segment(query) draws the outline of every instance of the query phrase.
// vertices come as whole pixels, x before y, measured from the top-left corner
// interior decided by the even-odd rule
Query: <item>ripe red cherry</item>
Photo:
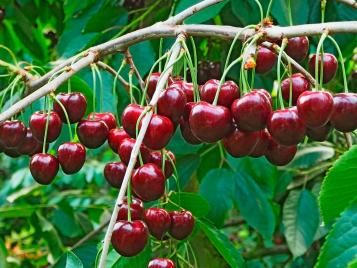
[[[108,143],[111,149],[116,153],[118,152],[118,149],[122,141],[126,138],[130,138],[130,137],[125,131],[122,127],[118,128],[115,128],[110,130],[108,136]]]
[[[165,164],[164,169],[165,177],[168,178],[173,174],[173,167],[172,162],[174,163],[176,162],[175,155],[170,151],[166,151],[165,158]],[[150,158],[149,162],[154,164],[161,168],[163,170],[162,160],[163,162],[162,153],[159,151],[154,151],[150,153]]]
[[[230,108],[232,103],[234,100],[239,98],[240,96],[239,87],[232,81],[225,81],[227,82],[223,83],[219,93],[218,101],[218,105],[224,106],[228,108]],[[212,80],[208,80],[200,89],[200,92],[201,100],[205,101],[209,103],[213,103],[216,94],[220,81],[215,79],[210,79]]]
[[[234,120],[240,130],[245,131],[255,131],[264,129],[266,125],[268,119],[272,111],[271,105],[267,97],[263,96],[263,94],[256,92],[251,92],[245,95],[240,99],[235,100],[232,104],[231,109]]]
[[[306,133],[309,138],[314,141],[323,141],[327,140],[329,134],[332,129],[332,127],[330,123],[327,123],[327,124],[321,127],[317,128],[307,128]]]
[[[182,118],[181,117],[180,124],[180,128],[182,136],[187,143],[194,145],[201,144],[201,141],[193,134],[189,124],[189,121]]]
[[[278,142],[279,144],[287,146],[296,145],[304,139],[306,129],[302,120],[298,115],[296,107],[288,108],[274,111],[271,115],[268,121],[268,128],[269,132],[274,140]]]
[[[162,92],[157,105],[157,110],[158,114],[165,116],[171,119],[173,123],[178,123],[179,120],[184,111],[186,102],[186,96],[184,92],[180,89],[176,87],[170,87],[168,88]]]
[[[127,167],[124,163],[120,162],[113,162],[105,165],[104,170],[104,176],[107,181],[111,186],[116,188],[120,188],[126,171]]]
[[[157,208],[149,208],[145,213],[145,221],[152,236],[153,236],[159,240],[162,240],[164,236],[169,229],[171,225],[171,219],[169,214],[165,209]]]
[[[73,142],[66,142],[59,146],[57,156],[58,154],[58,159],[62,169],[64,173],[69,174],[73,174],[79,171],[83,166],[85,162],[86,156],[86,150],[84,146],[82,144]]]
[[[250,154],[250,156],[255,157],[260,157],[265,155],[267,151],[270,139],[270,135],[268,131],[265,129],[261,131],[260,132],[260,138],[257,143],[253,150]]]
[[[92,149],[100,147],[106,141],[108,134],[108,127],[104,121],[95,119],[88,119],[84,120],[81,120],[78,124],[77,128],[77,132],[80,142],[85,146]]]
[[[148,147],[151,149],[155,150],[159,150],[163,148],[167,145],[171,138],[174,132],[174,126],[171,120],[168,118],[164,116],[154,114],[151,119],[144,138],[143,143]]]
[[[102,113],[90,113],[88,117],[90,119],[95,119],[104,121],[106,125],[107,125],[109,130],[116,128],[117,125],[115,115],[109,112],[104,112]]]
[[[125,221],[118,221],[114,226],[111,241],[114,249],[121,255],[127,257],[131,257],[136,255],[144,249],[148,241],[149,233],[146,225],[143,221],[137,220],[131,222]]]
[[[16,147],[12,148],[4,148],[4,150],[3,150],[6,155],[12,158],[16,158],[22,155],[18,152],[18,151]]]
[[[34,155],[33,155],[30,162],[30,171],[33,177],[39,184],[46,185],[51,183],[54,179],[58,172],[59,167],[59,163],[58,159],[54,156],[49,154],[39,153]]]
[[[125,131],[132,137],[136,137],[136,125],[138,120],[144,109],[142,106],[135,104],[129,104],[124,110],[122,116],[122,124]]]
[[[329,121],[332,113],[334,104],[332,94],[326,91],[307,91],[302,93],[298,99],[297,103],[297,107],[299,116],[307,127],[314,128],[322,127],[324,125]]]
[[[334,127],[339,131],[344,132],[349,132],[354,131],[357,127],[357,94],[353,93],[338,93],[333,97],[334,103],[334,110],[331,117],[331,122]]]
[[[44,111],[39,111],[41,112],[36,112],[32,114],[30,120],[29,125],[33,135],[39,142],[43,142],[44,141],[44,137],[48,113]],[[50,111],[48,126],[47,138],[46,142],[49,143],[54,141],[57,139],[61,132],[62,126],[62,122],[60,117],[56,112],[52,111]]]
[[[65,109],[68,115],[70,123],[76,123],[80,121],[83,117],[85,114],[87,106],[87,101],[85,97],[82,93],[76,92],[72,92],[74,93],[61,93],[57,94],[56,98],[61,102]],[[64,113],[60,105],[55,101],[53,105],[53,110],[58,113],[63,123],[67,123],[67,121]]]
[[[178,240],[182,240],[186,238],[190,235],[193,230],[195,222],[195,220],[191,212],[183,210],[184,211],[173,211],[169,213],[171,218],[171,225],[169,231],[170,235],[174,238]]]
[[[9,148],[14,148],[21,144],[25,139],[27,130],[25,126],[22,121],[16,120],[12,120],[14,121],[5,121],[0,124],[0,142],[4,147]]]
[[[253,151],[255,147],[258,143],[261,135],[261,131],[249,132],[245,132],[237,130],[236,129],[233,133],[226,137],[222,139],[222,142],[225,148],[229,154],[235,157],[241,157],[246,156],[253,152]]]
[[[147,89],[147,93],[150,98],[152,97],[154,93],[159,79],[161,75],[161,73],[157,72],[153,72],[149,78],[148,76],[147,82],[148,84]]]
[[[266,97],[270,104],[271,106],[272,104],[272,98],[270,94],[267,90],[263,89],[256,89],[250,92],[254,92],[262,95]]]
[[[310,84],[308,80],[300,73],[295,73],[289,78],[284,79],[281,84],[282,95],[284,99],[284,100],[288,102],[290,98],[290,84],[291,82],[292,104],[296,105],[297,100],[300,95],[304,92],[310,90]]]
[[[173,261],[169,259],[163,258],[157,258],[152,260],[151,260],[148,265],[148,268],[174,268],[176,267]]]
[[[323,83],[327,83],[334,78],[335,75],[337,71],[338,65],[338,63],[336,57],[332,54],[328,53],[324,53],[323,56]],[[313,54],[309,60],[309,70],[312,75],[315,75],[315,68],[316,54]],[[321,55],[319,55],[318,60],[318,69],[319,75],[320,77],[321,67]]]
[[[134,173],[131,180],[133,192],[141,199],[145,201],[153,201],[159,198],[164,194],[165,188],[165,179],[164,175],[160,169],[157,165],[151,163],[147,163],[137,169]]]
[[[276,61],[276,55],[274,52],[267,48],[260,46],[259,45],[256,59],[256,65],[255,69],[257,73],[263,74],[266,73],[272,69]]]
[[[270,139],[269,145],[266,154],[266,159],[271,163],[278,166],[283,166],[289,163],[293,159],[295,155],[297,150],[297,146],[296,145],[290,146],[286,146],[279,144],[272,139]]]
[[[143,220],[144,218],[145,211],[143,202],[140,199],[134,198],[133,197],[130,204],[131,220]],[[126,197],[120,205],[117,218],[117,221],[122,220],[128,220],[128,205]]]
[[[26,136],[25,138],[16,148],[19,154],[23,155],[27,155],[31,156],[42,151],[42,143],[41,143],[34,138],[30,129],[28,127],[27,129]]]
[[[186,101],[189,102],[193,102],[194,100],[194,88],[193,84],[182,80],[177,80],[175,81],[169,82],[169,86],[172,87],[176,87],[180,89],[185,93],[186,97]]]
[[[223,106],[215,106],[209,103],[203,101],[199,101],[192,109],[189,118],[189,124],[193,134],[199,139],[205,142],[210,143],[216,142],[231,133],[233,129],[232,121],[232,117],[231,113],[229,109]]]
[[[292,58],[299,62],[306,58],[307,55],[309,50],[309,40],[307,36],[302,36],[298,37],[288,38],[288,43],[286,47],[285,52]]]
[[[127,139],[124,139],[118,149],[118,153],[122,162],[128,165],[130,159],[131,153],[135,144],[135,139],[129,138],[125,138]],[[140,152],[144,163],[148,162],[150,159],[150,151],[146,146],[142,144],[140,148]],[[139,161],[137,161],[135,167],[139,167],[140,165]]]

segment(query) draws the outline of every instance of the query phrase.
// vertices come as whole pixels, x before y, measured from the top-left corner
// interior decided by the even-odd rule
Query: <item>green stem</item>
[[[133,103],[135,102],[135,99],[133,95],[133,83],[132,79],[133,75],[133,71],[131,71],[133,70],[129,71],[129,76],[128,74],[129,80],[129,90],[130,98],[130,102]]]
[[[68,79],[68,93],[71,93],[72,92],[71,83],[71,79]]]
[[[185,42],[183,40],[182,43],[182,47],[183,47],[185,52],[185,56],[187,59],[190,71],[193,84],[194,88],[194,99],[196,102],[200,100],[199,94],[197,78],[197,63],[195,67],[195,65],[194,65],[188,48]],[[196,57],[196,63],[197,61],[197,55],[194,55],[195,59]],[[196,50],[195,48],[194,50]]]
[[[17,60],[15,55],[12,51],[12,50],[5,46],[0,44],[0,48],[1,48],[7,51],[12,59],[14,64],[17,65]]]
[[[46,153],[46,144],[48,132],[48,128],[49,124],[50,114],[51,110],[50,101],[46,95],[48,109],[47,114],[45,129],[43,144],[42,153]]]
[[[262,5],[261,4],[259,0],[254,0],[258,6],[259,8],[260,13],[260,17],[261,25],[263,25],[264,16],[263,11]]]
[[[193,51],[193,54],[194,58],[193,56],[194,69],[196,70],[195,75],[195,81],[197,81],[197,77],[198,63],[197,51],[195,42],[193,37],[191,36],[190,38]],[[192,79],[192,74],[191,77]]]
[[[58,100],[54,94],[51,94],[52,99],[54,99],[61,108],[65,116],[68,126],[68,129],[71,142],[73,139],[72,131],[71,126],[71,122],[70,122],[68,114],[63,104]]]
[[[114,97],[115,105],[115,109],[117,112],[118,106],[118,97],[116,89],[118,78],[120,74],[120,73],[126,64],[126,60],[124,59],[121,64],[114,78],[112,92],[113,97]],[[117,116],[117,121],[119,127],[120,125],[119,118]]]
[[[163,57],[162,56],[163,50],[163,38],[160,38],[159,49],[159,58]],[[160,60],[159,65],[159,71],[161,74],[162,67],[162,63]]]
[[[96,108],[96,77],[93,65],[91,65],[92,76],[93,86],[93,112],[95,112]]]
[[[97,75],[99,80],[100,90],[100,109],[101,113],[103,111],[104,99],[104,95],[103,82],[101,74],[99,69],[96,64],[95,66],[94,64],[94,69]]]
[[[293,106],[292,105],[292,69],[291,64],[289,60],[290,59],[286,59],[288,60],[289,77],[289,107]]]
[[[127,211],[128,221],[130,222],[132,221],[131,216],[131,204],[132,200],[131,189],[131,181],[129,181],[127,188],[127,204],[128,210],[127,208],[128,213]]]
[[[291,0],[288,0],[288,11],[289,21],[289,25],[292,26],[293,24],[292,13],[291,4]]]
[[[326,33],[328,32],[325,32],[322,34],[317,47],[315,61],[315,77],[316,85],[313,90],[319,89],[319,85],[318,67],[319,62],[320,54],[321,47],[324,41],[328,34]],[[323,58],[321,58],[321,62],[323,65]]]
[[[321,0],[321,22],[323,23],[325,20],[325,15],[327,0]]]
[[[280,103],[281,108],[284,108],[284,104],[282,96],[281,83],[281,61],[283,53],[284,50],[287,44],[287,40],[285,37],[282,42],[282,44],[279,53],[278,57],[277,70],[277,81],[278,91]]]
[[[266,15],[265,17],[269,17],[271,11],[273,0],[270,0],[269,3],[267,10]]]

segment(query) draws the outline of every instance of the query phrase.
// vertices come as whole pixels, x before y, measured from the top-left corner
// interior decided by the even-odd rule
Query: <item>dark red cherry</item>
[[[117,125],[115,115],[109,112],[98,113],[94,112],[92,113],[90,113],[88,117],[90,119],[95,119],[104,121],[108,127],[109,130],[116,128]]]
[[[291,107],[293,108],[288,108],[274,111],[271,115],[268,121],[268,129],[270,134],[275,141],[282,145],[288,146],[295,145],[302,141],[304,138],[306,130],[305,126],[302,120],[299,116],[296,107]]]
[[[297,100],[300,95],[304,92],[310,90],[310,84],[308,80],[300,73],[295,73],[289,78],[284,79],[281,84],[282,95],[284,99],[287,103],[290,99],[290,84],[291,82],[292,104],[296,105]]]
[[[332,54],[328,53],[324,53],[323,56],[323,83],[327,83],[333,79],[337,71],[338,65],[338,63],[336,57]],[[316,54],[313,54],[309,60],[309,72],[313,75],[315,75],[315,68]],[[319,76],[320,78],[321,66],[321,55],[319,55],[318,60],[318,68]]]
[[[59,167],[59,163],[58,159],[54,156],[49,154],[39,153],[34,155],[33,155],[30,162],[30,171],[33,177],[39,184],[46,185],[51,183],[57,175]]]
[[[163,258],[155,258],[150,261],[148,265],[148,268],[174,268],[176,267],[173,261],[169,259]]]
[[[107,181],[111,186],[119,189],[121,186],[127,167],[123,162],[113,162],[105,165],[104,170],[104,176]]]
[[[268,119],[272,111],[271,105],[267,97],[262,94],[255,91],[245,95],[240,99],[235,100],[232,104],[231,109],[234,120],[240,130],[245,131],[256,131],[264,129],[266,125]]]
[[[143,107],[137,104],[129,104],[124,110],[122,116],[122,124],[125,131],[132,137],[136,137],[136,128],[137,122],[142,113],[143,113],[144,109]],[[138,124],[138,128],[139,130],[139,126]]]
[[[61,102],[65,109],[68,115],[70,123],[76,123],[80,121],[83,117],[85,114],[87,106],[87,101],[85,97],[82,93],[76,92],[72,92],[74,93],[61,93],[57,94],[56,98]],[[63,123],[67,123],[67,120],[63,111],[63,110],[59,104],[55,101],[53,105],[53,110],[58,113]]]
[[[16,148],[19,154],[23,155],[27,155],[32,156],[33,154],[40,153],[42,150],[43,144],[38,141],[34,138],[30,129],[28,127],[27,129],[26,136],[25,138]]]
[[[177,80],[179,81],[174,81],[171,83],[169,83],[169,86],[172,87],[176,87],[180,89],[185,93],[186,97],[186,101],[189,102],[193,102],[194,100],[194,88],[193,84],[182,80]]]
[[[261,135],[261,131],[249,132],[245,132],[237,130],[236,129],[233,133],[226,137],[222,139],[222,142],[225,148],[229,154],[235,157],[241,157],[246,156],[253,152],[253,151],[255,147],[259,141]]]
[[[144,138],[143,143],[148,147],[151,149],[155,150],[159,150],[163,148],[167,145],[171,138],[174,132],[174,126],[171,120],[168,118],[164,116],[154,114],[151,119]]]
[[[333,97],[334,103],[334,110],[331,117],[331,122],[334,128],[335,128],[339,131],[344,132],[349,132],[353,131],[357,129],[357,94],[353,93],[338,93]]]
[[[30,119],[29,126],[31,130],[33,135],[38,141],[43,143],[44,139],[46,125],[48,114],[48,113],[44,111],[39,111],[41,112],[36,112],[32,114]],[[56,112],[52,111],[50,111],[50,115],[49,117],[47,137],[46,142],[49,143],[54,141],[57,139],[61,132],[62,126],[62,122],[60,117]]]
[[[131,153],[135,144],[136,140],[131,138],[127,138],[122,141],[122,142],[118,149],[118,153],[122,162],[128,165],[130,159]],[[146,146],[142,144],[140,147],[140,153],[144,163],[148,162],[149,161],[151,157],[150,155],[150,151]],[[135,167],[139,167],[140,165],[139,159],[138,161],[137,159]]]
[[[145,211],[143,202],[141,200],[136,198],[132,198],[130,205],[131,219],[132,220],[143,220],[144,218]],[[128,205],[127,198],[125,198],[120,205],[118,212],[117,221],[122,220],[128,220]]]
[[[267,90],[263,89],[257,89],[253,90],[250,92],[254,92],[262,95],[266,97],[271,105],[272,105],[272,98],[270,94]]]
[[[130,137],[125,131],[122,127],[118,128],[115,128],[110,130],[108,136],[108,143],[111,149],[116,153],[118,152],[118,149],[122,141],[126,138],[130,138]]]
[[[237,100],[240,96],[239,88],[234,81],[227,81],[226,82],[222,84],[219,94],[218,101],[218,105],[224,106],[228,108],[230,108],[232,103],[236,98]],[[213,103],[220,81],[215,79],[210,79],[212,80],[208,80],[200,89],[200,92],[201,100],[205,101],[209,103]]]
[[[59,146],[58,151],[57,153],[59,162],[64,173],[69,174],[73,174],[78,172],[83,166],[85,162],[86,158],[86,150],[84,146],[82,144],[73,142],[66,142]]]
[[[267,151],[270,139],[270,135],[268,131],[265,129],[261,131],[260,132],[260,138],[257,143],[253,150],[250,154],[250,156],[255,157],[260,157],[265,155]]]
[[[152,97],[154,93],[159,79],[161,75],[161,73],[157,72],[155,72],[151,74],[151,75],[147,80],[148,85],[147,86],[147,93],[150,98]]]
[[[0,124],[0,142],[4,147],[9,148],[14,148],[21,144],[25,139],[26,137],[27,128],[25,126],[22,121],[16,120],[12,120],[14,121],[5,121],[1,123]]]
[[[165,116],[171,119],[172,122],[177,123],[178,123],[179,120],[184,111],[186,102],[186,96],[184,92],[180,89],[176,87],[169,87],[162,92],[158,101],[157,108],[157,113],[161,115]]]
[[[87,120],[82,120],[78,123],[77,130],[77,134],[80,141],[83,145],[87,147],[92,149],[97,148],[104,144],[107,138],[109,130],[108,131],[108,127],[106,124],[103,120],[91,119],[85,119]]]
[[[175,211],[169,212],[171,219],[171,225],[169,231],[170,235],[174,238],[178,240],[182,240],[188,237],[192,232],[195,224],[195,220],[191,212],[183,210],[184,211]]]
[[[171,219],[169,214],[165,209],[157,208],[150,208],[146,210],[145,215],[145,221],[152,236],[153,236],[159,240],[162,240],[164,236],[169,229],[171,224]]]
[[[257,73],[263,74],[266,73],[272,69],[276,61],[276,55],[274,52],[267,48],[260,46],[258,46],[258,49],[256,59],[256,65],[255,69]]]
[[[309,40],[307,36],[300,36],[298,37],[288,38],[288,43],[285,49],[285,51],[290,57],[299,62],[306,58],[307,55],[309,50]]]
[[[297,146],[296,145],[290,146],[286,146],[279,144],[272,139],[270,139],[269,145],[266,154],[266,159],[271,163],[278,166],[283,166],[291,162],[295,155],[297,150]]]
[[[187,143],[194,145],[200,144],[202,143],[198,138],[194,136],[190,127],[189,122],[188,120],[183,120],[185,119],[181,118],[180,123],[180,128],[182,136]]]
[[[165,182],[166,180],[160,168],[154,164],[150,163],[147,163],[137,169],[134,173],[131,180],[133,192],[141,199],[145,201],[152,201],[156,200],[161,197],[164,193],[165,189]]]
[[[324,91],[306,91],[299,96],[297,103],[297,107],[299,116],[303,121],[306,126],[310,128],[316,128],[324,126],[330,119],[333,109],[334,105],[333,101],[333,97],[330,92]]]
[[[317,128],[307,128],[306,133],[309,138],[314,141],[323,141],[327,140],[328,136],[330,133],[332,129],[332,125],[329,123],[327,123],[327,124],[321,127]]]
[[[231,133],[233,129],[232,121],[232,117],[231,113],[229,109],[223,106],[215,106],[209,103],[202,101],[200,101],[193,107],[190,113],[189,120],[189,124],[193,134],[199,139],[205,142],[210,143],[216,142]]]
[[[4,148],[4,150],[3,150],[6,155],[12,158],[16,158],[22,155],[18,152],[18,151],[16,147],[12,148]]]
[[[145,247],[148,241],[149,234],[147,226],[144,222],[139,220],[136,220],[131,222],[125,221],[118,221],[114,226],[111,241],[113,247],[121,256],[130,257],[134,256],[141,252]]]
[[[162,160],[163,162],[162,153],[159,151],[154,151],[150,153],[150,158],[149,162],[154,164],[161,168],[161,170],[165,170],[165,177],[168,178],[173,174],[173,167],[172,162],[175,163],[176,161],[175,155],[170,151],[165,151],[165,164],[163,168],[163,166]]]

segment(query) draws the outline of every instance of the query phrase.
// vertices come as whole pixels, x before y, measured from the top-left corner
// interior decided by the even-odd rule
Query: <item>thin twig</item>
[[[95,229],[86,235],[71,247],[71,251],[72,250],[78,247],[92,238],[101,232],[109,223],[109,219],[104,222],[96,229]]]
[[[135,74],[139,82],[140,87],[143,92],[145,89],[145,83],[140,74],[134,62],[131,54],[129,48],[128,48],[125,53],[125,57],[127,61],[127,62],[130,66],[130,68]]]
[[[117,76],[119,80],[123,85],[126,91],[129,92],[129,87],[130,87],[128,82],[120,75],[116,76],[118,75],[117,74],[116,70],[112,68],[112,67],[105,63],[101,61],[98,61],[96,64],[102,69],[107,71],[115,77]]]

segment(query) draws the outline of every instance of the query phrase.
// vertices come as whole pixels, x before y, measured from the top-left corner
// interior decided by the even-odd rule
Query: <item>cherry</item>
[[[22,155],[18,152],[18,151],[16,147],[12,148],[4,148],[4,150],[3,150],[6,155],[12,158],[16,158]]]
[[[166,151],[165,160],[165,164],[164,168],[165,172],[165,177],[168,178],[173,174],[173,167],[172,162],[174,163],[176,162],[175,155],[170,151]],[[149,162],[154,164],[161,168],[163,171],[163,165],[162,160],[163,162],[162,153],[159,151],[154,151],[150,153],[150,158]]]
[[[189,124],[193,134],[199,139],[205,142],[211,143],[216,142],[231,133],[233,129],[232,122],[232,117],[231,113],[229,109],[223,106],[215,106],[209,103],[202,101],[200,101],[193,107],[190,113],[189,120]]]
[[[332,131],[332,125],[329,123],[327,123],[327,124],[321,127],[317,128],[307,128],[306,133],[309,138],[314,141],[323,141],[327,140],[328,134],[329,136],[331,129]]]
[[[285,49],[286,52],[290,57],[299,62],[306,58],[307,55],[309,50],[309,40],[307,36],[300,36],[298,37],[288,38],[288,43]]]
[[[331,122],[334,127],[339,131],[344,132],[349,132],[354,131],[357,127],[357,93],[338,93],[333,97],[334,105],[334,110],[331,117]]]
[[[301,94],[298,99],[297,103],[297,107],[299,116],[303,121],[306,126],[310,128],[316,128],[321,127],[327,123],[330,119],[331,115],[333,111],[334,104],[333,97],[330,92],[324,91],[306,91]]]
[[[263,74],[266,73],[272,69],[275,63],[276,59],[276,55],[274,52],[267,48],[260,46],[258,46],[258,49],[256,57],[256,65],[255,69],[257,73]]]
[[[190,127],[189,122],[188,120],[183,120],[185,119],[181,118],[180,123],[180,128],[182,136],[187,143],[194,145],[201,144],[201,142],[198,138],[194,136]]]
[[[253,151],[255,147],[258,143],[260,139],[261,133],[260,131],[250,132],[245,132],[237,130],[235,130],[232,134],[222,139],[222,142],[225,148],[229,154],[235,157],[241,157],[246,156],[253,152]]]
[[[183,116],[182,114],[182,119],[184,119],[186,121],[190,120],[189,119],[190,114],[192,109],[197,103],[193,102],[187,102],[184,109]]]
[[[130,204],[131,220],[143,220],[144,218],[145,211],[143,202],[140,199],[134,198],[133,197]],[[118,212],[117,221],[122,220],[128,220],[128,206],[127,199],[125,198],[120,205]]]
[[[4,147],[9,148],[14,148],[21,144],[25,139],[26,137],[27,128],[25,126],[22,121],[16,120],[12,120],[14,121],[5,121],[1,123],[0,124],[0,142]]]
[[[324,53],[323,56],[323,83],[327,83],[334,78],[335,75],[337,71],[338,65],[338,63],[336,57],[332,54],[328,53]],[[313,54],[309,60],[309,70],[312,75],[315,75],[315,68],[316,54]],[[321,67],[321,55],[319,55],[318,60],[318,69],[319,75],[320,77]]]
[[[165,209],[157,208],[149,208],[145,213],[145,221],[152,236],[153,236],[159,240],[162,240],[164,236],[169,229],[171,224],[171,220],[170,215]]]
[[[169,83],[169,86],[172,87],[176,87],[180,89],[185,93],[186,97],[186,101],[189,102],[193,102],[194,100],[194,88],[193,84],[182,80],[177,80],[179,81],[174,81],[171,83]]]
[[[90,113],[88,117],[90,119],[95,119],[104,121],[107,126],[109,130],[116,128],[117,125],[115,115],[109,112],[104,112],[102,113]]]
[[[159,72],[153,72],[149,78],[148,76],[147,83],[148,83],[147,88],[147,93],[150,98],[152,97],[156,89],[157,84],[159,79],[161,75],[161,73]]]
[[[111,186],[116,188],[120,188],[126,171],[127,167],[124,163],[120,162],[113,162],[105,165],[104,170],[104,176],[107,181]]]
[[[159,198],[164,194],[165,188],[165,179],[164,175],[160,169],[157,165],[151,163],[147,163],[137,169],[134,173],[131,180],[133,192],[141,199],[145,201],[153,201]]]
[[[127,139],[124,139],[118,149],[118,153],[122,162],[128,165],[128,164],[130,160],[131,153],[135,144],[135,139],[129,138],[125,138]],[[146,146],[142,144],[140,147],[140,153],[142,157],[144,163],[148,162],[149,161],[151,157],[150,155],[150,151]],[[139,167],[140,165],[139,161],[137,161],[135,167]]]
[[[45,133],[47,119],[48,117],[48,112],[43,111],[39,111],[32,114],[30,120],[29,125],[33,135],[39,142],[43,142]],[[50,111],[50,113],[48,123],[47,140],[45,141],[49,143],[54,141],[57,139],[61,132],[62,126],[62,122],[60,117],[56,112],[52,111]]]
[[[182,240],[186,238],[190,235],[193,230],[194,224],[195,224],[195,220],[191,212],[184,210],[182,211],[173,211],[169,213],[171,218],[171,225],[169,231],[170,235],[174,238],[178,240]]]
[[[108,134],[108,127],[104,121],[103,120],[93,119],[85,119],[87,120],[82,120],[78,123],[77,128],[77,134],[80,141],[83,145],[87,147],[92,149],[100,147],[106,141]]]
[[[280,144],[287,146],[296,145],[304,139],[306,129],[302,120],[299,116],[296,107],[291,107],[293,108],[288,108],[274,111],[271,115],[268,121],[268,128],[269,132],[274,140]]]
[[[30,161],[30,171],[34,179],[40,184],[46,185],[51,183],[57,175],[59,167],[59,163],[58,159],[54,156],[49,154],[42,153],[38,153],[38,154],[33,155]]]
[[[260,138],[257,143],[253,150],[250,154],[250,156],[255,157],[260,157],[265,155],[267,151],[270,139],[270,135],[268,131],[265,129],[261,131],[260,132]]]
[[[155,150],[159,150],[163,148],[167,145],[171,138],[174,132],[174,126],[171,120],[168,118],[164,116],[154,114],[151,119],[144,138],[143,143],[148,147],[151,149]]]
[[[180,89],[177,87],[170,87],[168,88],[162,92],[157,105],[157,110],[158,114],[165,116],[171,119],[173,123],[177,123],[179,120],[184,111],[186,102],[186,96],[184,92]]]
[[[147,243],[149,235],[148,229],[146,225],[143,221],[139,220],[135,220],[131,222],[125,221],[118,221],[114,226],[111,241],[114,249],[121,255],[127,257],[131,257],[136,255],[144,249]]]
[[[296,105],[297,100],[300,95],[304,92],[310,90],[310,85],[309,81],[305,78],[305,76],[300,73],[295,73],[289,78],[284,79],[281,84],[282,95],[284,99],[287,103],[290,99],[290,84],[291,82],[292,103],[294,105]]]
[[[139,118],[144,110],[145,109],[141,106],[137,104],[129,104],[124,110],[122,116],[122,124],[125,131],[132,137],[136,137],[136,125]]]
[[[115,128],[110,130],[108,134],[108,143],[111,149],[116,153],[118,152],[118,149],[122,141],[126,138],[130,138],[130,137],[125,131],[122,127],[118,128]]]
[[[163,258],[155,258],[150,261],[148,265],[148,268],[174,268],[176,267],[173,261],[169,259]]]
[[[61,102],[65,109],[68,115],[70,123],[76,123],[80,121],[83,117],[85,114],[87,106],[87,101],[85,97],[82,93],[76,92],[72,92],[74,93],[60,93],[56,96],[57,100]],[[59,104],[55,101],[53,105],[53,110],[58,113],[63,123],[67,123],[67,120],[63,111],[63,110]]]
[[[270,105],[272,105],[272,98],[270,94],[267,90],[263,89],[256,89],[251,92],[254,92],[260,94],[267,98],[268,102],[269,100]]]
[[[226,81],[226,82],[222,84],[219,94],[218,101],[218,105],[224,106],[228,108],[230,108],[232,103],[234,100],[239,98],[240,97],[239,88],[233,81]],[[200,92],[201,100],[211,103],[213,103],[220,81],[215,79],[210,79],[212,80],[208,80],[200,89]]]
[[[231,108],[232,114],[237,125],[240,130],[245,131],[255,131],[264,129],[266,125],[268,119],[272,111],[271,105],[267,97],[260,92],[254,91],[245,95],[240,99],[235,100],[232,104]]]
[[[27,130],[25,139],[16,147],[16,148],[19,154],[23,155],[27,155],[32,156],[33,154],[40,153],[42,150],[43,145],[33,137],[31,130],[28,127]]]
[[[295,155],[297,150],[297,146],[296,145],[290,146],[286,146],[279,144],[272,139],[270,139],[269,145],[266,154],[266,159],[271,163],[278,166],[283,166],[287,164],[293,159]]]
[[[58,154],[58,159],[62,169],[65,174],[73,174],[79,171],[83,166],[85,162],[86,156],[86,150],[84,146],[82,144],[73,142],[66,142],[59,146],[57,156]]]

